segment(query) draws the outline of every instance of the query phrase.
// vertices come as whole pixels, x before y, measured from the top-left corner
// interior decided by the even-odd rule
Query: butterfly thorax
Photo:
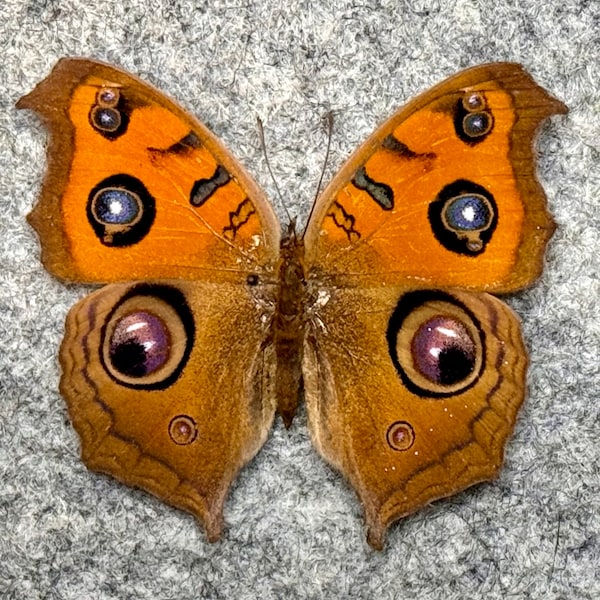
[[[305,326],[304,313],[306,290],[306,282],[304,260],[304,242],[296,233],[295,224],[291,223],[286,234],[281,240],[279,267],[279,283],[272,335],[277,361],[275,388],[278,410],[287,428],[290,425],[295,414],[302,386],[302,368],[303,346]]]

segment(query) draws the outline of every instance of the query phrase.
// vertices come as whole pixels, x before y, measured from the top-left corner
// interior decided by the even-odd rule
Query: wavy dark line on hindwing
[[[495,383],[486,395],[485,404],[476,415],[471,418],[468,424],[471,435],[470,439],[460,444],[453,446],[441,455],[438,460],[433,460],[412,472],[409,478],[407,478],[402,486],[394,491],[395,495],[400,490],[406,491],[406,489],[413,479],[422,473],[427,471],[431,468],[440,465],[447,469],[445,463],[449,457],[464,450],[470,445],[475,444],[483,449],[476,439],[474,432],[475,425],[484,418],[485,413],[492,411],[497,414],[491,406],[491,399],[500,387],[504,379],[500,369],[504,360],[505,354],[504,347],[502,347],[495,362],[494,367],[498,377]],[[498,315],[496,311],[489,307],[488,310],[492,333],[497,334]],[[465,465],[464,469],[460,473],[452,472],[453,479],[458,480],[467,472],[472,468],[478,466],[471,463]],[[423,489],[426,490],[438,487],[443,487],[443,483],[428,487]],[[422,492],[421,495],[429,495]],[[488,455],[485,451],[484,455]],[[386,501],[381,503],[384,505]]]
[[[137,465],[145,458],[146,458],[165,467],[178,481],[178,487],[187,482],[198,493],[203,497],[207,496],[206,492],[197,488],[196,482],[183,478],[165,461],[143,450],[139,443],[135,439],[123,435],[115,431],[114,427],[116,423],[114,412],[101,398],[98,387],[94,381],[88,376],[87,369],[83,369],[83,374],[85,381],[93,391],[93,400],[109,417],[111,426],[104,436],[98,441],[94,447],[94,454],[102,447],[105,439],[109,436],[126,444],[136,449],[137,453],[137,457],[131,470],[135,470]],[[82,342],[86,364],[90,364],[90,347],[88,343],[89,336],[95,328],[96,322],[96,316],[93,312],[96,307],[92,305],[88,309],[88,318],[90,325],[88,331],[82,338]],[[92,426],[91,430],[95,432],[97,430]]]

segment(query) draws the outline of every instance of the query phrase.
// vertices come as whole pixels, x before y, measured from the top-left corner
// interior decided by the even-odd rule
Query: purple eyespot
[[[453,385],[466,379],[474,370],[476,358],[476,345],[465,326],[459,321],[449,316],[436,316],[427,321],[420,326],[413,337],[411,350],[415,367],[425,378],[437,384],[446,385]]]
[[[144,311],[137,311],[129,314],[120,319],[115,326],[110,340],[109,349],[110,360],[114,369],[129,377],[138,378],[144,377],[155,372],[165,365],[170,356],[171,348],[171,341],[168,329],[163,321],[152,313]]]

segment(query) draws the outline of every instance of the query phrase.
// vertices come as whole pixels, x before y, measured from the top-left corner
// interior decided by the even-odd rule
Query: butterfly
[[[60,388],[81,443],[83,461],[90,468],[142,489],[198,517],[211,541],[221,536],[223,504],[233,479],[264,443],[277,412],[289,427],[301,397],[305,400],[312,440],[318,452],[350,481],[364,508],[368,543],[381,549],[389,525],[430,502],[496,476],[525,393],[527,358],[517,316],[492,294],[514,292],[531,284],[541,272],[545,246],[555,228],[535,173],[533,141],[542,120],[567,108],[540,88],[519,64],[488,64],[462,71],[408,103],[373,133],[351,157],[316,201],[303,234],[290,225],[283,234],[271,205],[249,175],[207,128],[147,83],[112,66],[88,59],[61,59],[49,76],[17,104],[38,112],[50,133],[47,171],[39,201],[28,219],[39,235],[45,269],[63,281],[107,284],[75,305],[68,314],[60,355],[62,370]]]

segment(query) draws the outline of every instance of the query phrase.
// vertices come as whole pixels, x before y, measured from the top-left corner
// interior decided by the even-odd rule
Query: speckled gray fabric
[[[118,2],[4,0],[0,9],[0,137],[1,268],[0,273],[0,597],[4,599],[313,598],[443,599],[494,598],[594,599],[600,597],[599,293],[600,103],[600,3],[592,0],[449,0],[316,0],[287,3],[251,0],[122,0]],[[528,398],[519,418],[500,478],[428,507],[392,528],[384,552],[373,552],[365,543],[360,507],[351,489],[311,448],[303,410],[289,432],[278,421],[265,447],[237,481],[225,505],[226,532],[221,542],[208,545],[192,517],[101,475],[88,472],[79,459],[79,444],[58,391],[57,351],[67,310],[88,288],[61,285],[41,268],[37,238],[24,219],[36,199],[44,169],[46,135],[35,116],[15,111],[14,102],[47,75],[59,56],[89,56],[115,63],[153,82],[198,116],[234,151],[284,214],[261,155],[255,123],[258,115],[266,123],[268,152],[288,210],[306,219],[324,158],[327,137],[321,120],[330,108],[336,113],[328,178],[362,139],[407,99],[462,68],[487,61],[511,60],[523,63],[536,79],[570,107],[570,115],[553,119],[543,129],[539,142],[539,172],[559,227],[549,247],[544,275],[531,289],[507,298],[521,317],[531,357]]]

